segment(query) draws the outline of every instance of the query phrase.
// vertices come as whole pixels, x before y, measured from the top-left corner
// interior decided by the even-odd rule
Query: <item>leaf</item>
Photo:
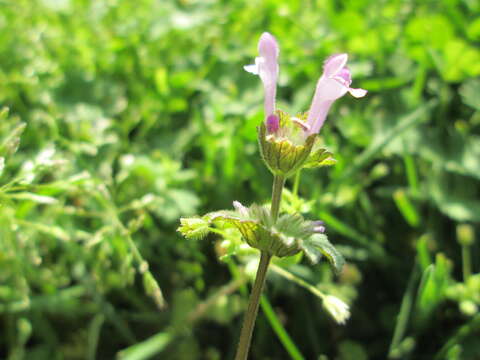
[[[261,206],[256,204],[252,204],[248,209],[248,216],[249,218],[257,221],[267,227],[271,227],[273,223],[272,218],[271,220],[270,210],[265,206]]]
[[[480,137],[472,134],[466,135],[456,132],[452,132],[448,138],[443,139],[438,131],[433,131],[428,138],[423,137],[423,145],[420,149],[420,155],[433,163],[437,166],[450,172],[470,176],[480,180]]]
[[[49,196],[41,195],[36,194],[27,192],[20,192],[18,193],[12,193],[8,194],[8,197],[18,200],[27,200],[35,202],[41,204],[53,204],[59,201],[55,198]]]
[[[117,360],[143,360],[150,359],[157,354],[167,347],[169,343],[173,340],[174,336],[168,332],[161,332],[152,336],[146,340],[129,347],[125,349],[120,351],[117,355]]]
[[[22,123],[17,124],[7,137],[5,138],[0,146],[0,155],[5,156],[10,156],[14,154],[17,150],[20,143],[20,139],[21,135],[25,129],[26,123],[20,122]]]
[[[307,244],[313,246],[319,250],[328,260],[336,273],[339,274],[342,270],[345,261],[343,257],[340,253],[328,240],[327,236],[324,234],[314,234],[308,240]]]
[[[478,188],[478,183],[472,179],[456,175],[440,172],[433,177],[430,189],[430,195],[433,201],[442,212],[452,218],[460,222],[471,221],[480,221],[480,202],[476,196]]]
[[[418,312],[417,316],[417,320],[422,324],[445,298],[445,291],[450,280],[450,266],[446,258],[442,254],[438,254],[436,258],[435,264],[432,264],[426,268],[422,276],[421,282],[419,287],[416,304],[416,308]]]
[[[469,79],[464,82],[460,88],[459,92],[462,98],[462,101],[466,104],[477,110],[480,110],[480,99],[479,95],[480,91],[480,78],[475,78],[473,79]]]
[[[415,227],[419,225],[420,221],[420,217],[417,211],[415,206],[410,199],[407,193],[402,189],[397,189],[393,194],[393,199],[397,207],[400,211],[404,218],[410,226]]]
[[[200,202],[196,194],[191,191],[184,189],[169,189],[164,195],[165,204],[155,209],[156,213],[161,217],[167,221],[176,221],[180,216],[185,215],[193,215],[195,212]]]
[[[317,264],[320,260],[322,256],[322,253],[314,246],[310,243],[305,241],[303,245],[302,243],[302,249],[305,255],[312,264]]]
[[[180,218],[180,225],[176,230],[181,233],[185,238],[195,240],[200,240],[207,236],[210,231],[209,224],[207,220],[197,217],[192,218]]]
[[[314,226],[311,221],[306,221],[301,215],[297,214],[284,214],[279,218],[277,222],[274,226],[275,230],[287,236],[292,237],[299,239],[306,239],[313,234]]]
[[[333,158],[333,154],[325,149],[323,148],[322,148],[315,151],[310,155],[306,161],[303,166],[305,168],[314,168],[318,167],[335,165],[337,161]]]
[[[427,119],[427,114],[438,102],[434,100],[432,100],[427,103],[419,107],[410,113],[399,118],[396,124],[384,132],[380,133],[380,135],[372,141],[372,142],[360,155],[356,157],[354,162],[350,166],[343,174],[341,179],[350,179],[351,176],[367,164],[383,149],[398,136],[411,127],[418,124]]]
[[[283,214],[274,225],[269,211],[267,207],[254,204],[250,208],[241,210],[247,214],[242,214],[232,211],[221,211],[210,213],[204,216],[205,220],[212,224],[219,222],[238,229],[247,243],[252,247],[279,257],[290,256],[297,254],[301,249],[301,244],[305,241],[312,235],[314,226],[311,221],[305,221],[301,215],[297,214]]]

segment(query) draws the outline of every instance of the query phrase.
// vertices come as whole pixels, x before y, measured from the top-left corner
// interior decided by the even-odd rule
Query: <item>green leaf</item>
[[[433,201],[442,212],[452,218],[459,222],[474,221],[480,221],[480,202],[476,196],[476,192],[478,188],[478,182],[466,177],[455,175],[450,175],[444,172],[440,172],[433,177],[430,190],[430,195]]]
[[[333,154],[325,149],[323,148],[322,148],[315,151],[310,155],[306,161],[303,166],[305,168],[314,168],[318,167],[335,165],[337,161],[333,158]]]
[[[28,192],[19,192],[17,193],[12,193],[8,194],[8,197],[12,199],[21,200],[26,200],[41,204],[53,204],[59,201],[55,198],[49,196],[41,195],[36,194]]]
[[[402,189],[397,189],[393,194],[393,198],[397,207],[400,211],[406,221],[413,227],[417,227],[420,222],[420,217],[414,205],[410,199],[407,193]]]
[[[172,341],[174,337],[171,333],[167,332],[161,332],[152,336],[146,340],[120,351],[117,355],[117,359],[122,360],[143,360],[150,359],[157,354],[166,348],[171,341]]]
[[[14,154],[17,150],[20,143],[20,138],[27,124],[22,122],[15,126],[13,130],[9,133],[0,146],[0,155],[5,156],[10,156]]]
[[[399,118],[395,125],[383,132],[380,132],[378,136],[374,138],[372,142],[360,155],[356,156],[354,161],[347,170],[343,172],[341,179],[350,179],[352,175],[358,171],[371,161],[374,157],[396,138],[411,127],[425,121],[429,112],[438,102],[434,100],[432,100],[424,104],[413,111]]]
[[[422,323],[431,315],[434,310],[445,298],[445,291],[450,280],[450,266],[446,258],[442,254],[438,254],[436,258],[435,264],[432,264],[426,268],[422,276],[421,282],[419,287],[416,304],[416,309],[418,312],[416,320]]]
[[[297,214],[283,214],[278,220],[274,227],[275,230],[287,236],[292,237],[299,239],[306,239],[313,234],[313,229],[314,227],[311,221],[306,221],[301,215]]]
[[[309,239],[303,246],[308,245],[307,246],[312,246],[319,250],[323,255],[327,258],[335,272],[335,273],[339,274],[341,271],[345,262],[344,258],[340,253],[328,240],[327,236],[324,234],[313,234]]]
[[[312,264],[315,264],[319,262],[322,256],[322,253],[314,246],[310,243],[308,242],[304,242],[302,246],[302,249],[305,255]]]
[[[469,79],[464,82],[460,88],[459,92],[462,98],[462,101],[466,104],[477,110],[480,110],[480,99],[479,95],[480,91],[480,79],[477,78],[473,79]]]
[[[202,218],[197,217],[193,218],[180,218],[180,225],[177,230],[177,231],[181,233],[185,238],[195,240],[200,240],[207,236],[210,231],[209,222]]]

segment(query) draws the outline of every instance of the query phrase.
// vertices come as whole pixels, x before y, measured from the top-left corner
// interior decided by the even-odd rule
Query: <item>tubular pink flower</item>
[[[279,48],[275,39],[272,35],[265,31],[261,36],[258,43],[258,48],[259,56],[255,58],[255,64],[243,66],[246,71],[259,76],[262,81],[264,86],[265,96],[264,100],[265,118],[266,120],[270,115],[274,114],[275,108],[276,86],[279,69],[277,60],[279,53]]]
[[[357,98],[365,96],[367,91],[363,89],[350,88],[351,80],[351,72],[346,65],[348,58],[348,54],[338,54],[330,57],[325,61],[322,75],[317,83],[315,94],[307,118],[307,123],[310,128],[306,133],[307,136],[313,134],[318,133],[322,126],[325,120],[332,103],[337,99],[343,96],[348,92],[353,96]]]

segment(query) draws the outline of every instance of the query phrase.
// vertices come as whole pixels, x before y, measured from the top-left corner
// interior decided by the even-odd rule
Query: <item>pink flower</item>
[[[296,118],[291,118],[294,124],[302,128],[303,133],[306,137],[319,132],[325,120],[329,110],[333,102],[344,95],[348,92],[353,96],[357,98],[365,96],[367,91],[363,89],[351,88],[350,85],[352,81],[350,71],[346,65],[348,58],[348,54],[338,54],[329,57],[325,62],[323,68],[323,73],[317,83],[316,89],[306,122]],[[265,31],[260,38],[258,45],[259,56],[255,58],[255,64],[243,66],[246,71],[260,76],[264,86],[265,94],[264,102],[265,114],[265,125],[269,134],[277,133],[280,125],[278,116],[275,113],[275,106],[276,86],[279,69],[278,63],[279,47],[274,37]]]
[[[278,76],[279,69],[277,60],[279,53],[279,48],[275,39],[271,34],[264,32],[261,36],[258,45],[259,56],[255,58],[255,64],[243,66],[246,71],[260,76],[264,86],[265,96],[264,100],[265,116],[266,120],[270,115],[274,114],[275,108],[276,85]]]
[[[357,98],[365,96],[367,91],[363,89],[350,88],[351,81],[351,72],[346,66],[348,58],[348,54],[338,54],[330,57],[325,61],[322,75],[317,83],[316,89],[310,109],[308,113],[307,124],[309,128],[306,132],[306,136],[313,134],[318,133],[322,126],[325,120],[330,107],[334,101],[349,92],[353,96]]]

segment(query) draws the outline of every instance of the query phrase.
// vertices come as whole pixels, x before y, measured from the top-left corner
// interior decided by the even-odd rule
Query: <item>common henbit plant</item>
[[[263,33],[258,44],[259,55],[255,60],[255,64],[245,66],[244,70],[259,76],[264,85],[265,97],[264,102],[265,120],[258,128],[258,139],[262,158],[274,177],[271,203],[270,207],[256,204],[246,207],[237,201],[233,202],[234,210],[224,210],[212,212],[200,217],[180,219],[181,225],[178,230],[187,238],[203,238],[218,225],[237,229],[241,234],[243,239],[249,246],[260,250],[260,260],[241,332],[235,360],[243,360],[247,358],[261,294],[264,286],[267,270],[273,256],[285,257],[303,253],[314,265],[325,255],[336,273],[340,272],[344,263],[343,257],[329,241],[322,222],[306,220],[299,214],[280,214],[280,207],[282,192],[286,179],[296,174],[303,168],[313,168],[333,165],[335,161],[332,153],[321,147],[317,136],[334,101],[349,92],[355,97],[363,97],[367,90],[351,88],[351,72],[346,66],[348,54],[339,54],[329,57],[324,63],[322,75],[318,81],[312,103],[309,111],[292,116],[275,108],[276,85],[279,70],[278,63],[279,48],[274,37],[268,33]],[[339,323],[344,323],[348,315],[348,306],[336,298],[325,296],[324,304]]]

